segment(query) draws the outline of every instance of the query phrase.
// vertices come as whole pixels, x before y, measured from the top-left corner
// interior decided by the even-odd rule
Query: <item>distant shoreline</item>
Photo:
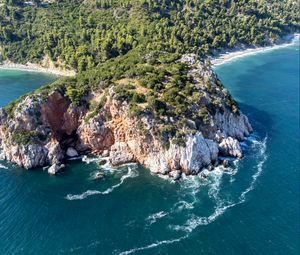
[[[225,50],[216,56],[211,58],[211,62],[212,66],[216,66],[224,64],[243,57],[260,53],[268,51],[279,48],[283,48],[294,44],[296,40],[299,40],[300,34],[296,33],[295,34],[287,36],[281,40],[278,44],[275,44],[270,46],[250,48],[246,48],[238,47],[231,50]],[[61,70],[57,68],[48,68],[42,67],[36,64],[29,63],[25,65],[26,64],[20,64],[7,61],[2,62],[4,63],[0,63],[0,69],[7,70],[16,70],[32,72],[36,72],[56,75],[59,76],[67,76],[69,77],[77,75],[74,70]]]
[[[233,49],[235,50],[228,51],[224,53],[220,53],[218,56],[211,59],[211,63],[214,67],[215,66],[221,65],[243,57],[272,50],[280,48],[283,48],[292,45],[300,38],[300,34],[294,34],[287,37],[280,42],[280,43],[269,46],[264,47],[248,48],[244,49],[240,48]]]
[[[57,68],[48,68],[42,67],[36,64],[29,63],[25,65],[23,64],[19,64],[8,61],[4,61],[4,62],[0,64],[0,71],[1,69],[6,70],[15,70],[32,72],[36,72],[48,74],[51,74],[59,76],[75,76],[76,74],[76,72],[72,70],[61,70]]]

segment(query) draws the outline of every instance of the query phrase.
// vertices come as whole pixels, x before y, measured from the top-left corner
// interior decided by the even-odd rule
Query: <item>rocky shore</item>
[[[150,169],[153,173],[168,175],[174,179],[180,178],[181,173],[192,174],[198,174],[203,168],[218,164],[218,156],[242,157],[242,152],[239,143],[253,131],[246,116],[241,113],[236,105],[228,105],[228,93],[211,69],[203,62],[195,62],[193,56],[185,56],[182,60],[191,66],[189,75],[193,77],[194,81],[202,96],[198,99],[197,106],[209,105],[218,97],[218,110],[213,113],[207,113],[205,123],[197,123],[187,117],[186,124],[182,126],[181,132],[185,134],[182,138],[183,143],[179,144],[174,142],[175,138],[169,137],[167,142],[155,131],[158,124],[152,113],[139,116],[130,116],[128,102],[117,99],[113,86],[105,91],[91,91],[86,100],[90,102],[106,97],[106,101],[102,108],[92,114],[87,106],[74,106],[66,95],[58,88],[52,89],[46,98],[38,94],[29,95],[15,106],[12,117],[5,109],[0,109],[0,157],[28,169],[39,167],[51,166],[48,172],[55,174],[60,171],[67,159],[89,154],[106,156],[111,165],[115,166],[132,162],[137,162]],[[213,87],[214,95],[208,91],[205,85],[208,80]],[[168,121],[172,124],[172,117]]]

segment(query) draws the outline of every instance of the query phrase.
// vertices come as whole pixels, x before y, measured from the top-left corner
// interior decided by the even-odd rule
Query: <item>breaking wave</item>
[[[97,195],[106,195],[112,192],[117,188],[122,185],[124,181],[128,178],[133,178],[138,176],[138,172],[134,170],[130,167],[128,167],[128,172],[120,178],[120,182],[112,186],[104,191],[93,190],[89,190],[80,194],[68,194],[65,198],[68,200],[82,200],[88,197],[88,196]]]

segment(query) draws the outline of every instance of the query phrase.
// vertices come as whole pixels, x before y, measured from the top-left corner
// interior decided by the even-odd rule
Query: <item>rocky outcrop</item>
[[[242,151],[238,141],[237,140],[232,138],[233,137],[229,137],[224,139],[223,139],[221,143],[219,145],[219,151],[221,155],[225,156],[240,157],[238,158],[242,157]]]
[[[48,173],[52,175],[56,175],[60,173],[61,172],[64,167],[65,169],[65,165],[61,164],[62,165],[56,164],[54,164],[48,168]]]
[[[27,169],[50,165],[49,172],[54,175],[59,171],[62,163],[68,158],[76,157],[87,153],[91,153],[108,157],[110,164],[114,166],[132,162],[138,162],[148,168],[154,173],[167,175],[176,180],[180,178],[181,173],[196,174],[204,168],[209,168],[216,164],[219,156],[242,157],[242,151],[238,143],[251,133],[252,129],[247,117],[240,112],[235,104],[212,71],[202,63],[195,64],[192,57],[181,60],[191,62],[194,66],[188,75],[193,76],[195,85],[199,91],[199,97],[193,107],[196,112],[203,106],[214,107],[218,110],[203,111],[203,119],[186,119],[186,124],[182,125],[180,143],[176,137],[166,136],[157,132],[163,125],[150,113],[135,117],[129,114],[130,106],[126,101],[122,101],[115,97],[114,89],[110,87],[106,102],[101,109],[91,115],[87,107],[74,107],[61,90],[55,89],[45,98],[35,94],[28,96],[15,107],[13,117],[10,117],[6,111],[0,110],[0,147],[1,157],[13,162]],[[163,120],[171,125],[175,121],[170,117]]]

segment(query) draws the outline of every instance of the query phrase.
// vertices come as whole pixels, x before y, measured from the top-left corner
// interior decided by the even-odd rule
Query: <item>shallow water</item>
[[[226,172],[219,167],[205,181],[197,177],[187,177],[179,183],[174,183],[152,175],[145,169],[136,165],[128,165],[117,170],[98,167],[96,163],[70,162],[67,171],[59,176],[51,176],[40,170],[28,172],[4,162],[0,166],[0,254],[295,254],[299,253],[299,73],[299,56],[298,45],[247,57],[216,67],[218,75],[233,95],[239,102],[242,109],[249,117],[256,132],[243,145],[246,155],[242,160],[234,162],[234,166]],[[92,180],[96,171],[104,171],[105,180]],[[0,104],[6,104],[6,97],[2,97],[0,92]],[[36,76],[37,83],[43,83],[40,77]],[[10,89],[1,87],[5,93]],[[20,93],[16,91],[13,96],[17,97]],[[0,70],[0,78],[4,71]],[[12,75],[11,82],[16,78]]]
[[[45,74],[42,73],[17,70],[10,70],[0,69],[0,107],[4,106],[10,102],[14,100],[20,96],[39,88],[42,84],[46,84],[51,82],[57,78],[57,76]]]

